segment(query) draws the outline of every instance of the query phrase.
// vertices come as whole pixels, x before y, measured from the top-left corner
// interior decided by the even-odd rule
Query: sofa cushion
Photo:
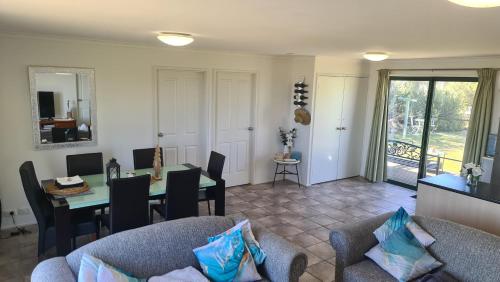
[[[231,218],[210,216],[206,217],[188,218],[172,221],[159,223],[111,235],[86,245],[70,253],[66,258],[73,272],[77,274],[83,253],[92,255],[138,278],[146,278],[190,266],[201,269],[192,250],[206,244],[208,237],[216,235],[228,229],[235,224]]]
[[[366,259],[358,263],[345,268],[343,274],[344,282],[352,282],[375,281],[386,281],[388,282],[393,281],[397,281],[397,280],[370,260]]]
[[[437,241],[427,249],[437,260],[441,261],[444,265],[441,269],[451,274],[459,281],[498,281],[498,274],[500,271],[500,237],[469,227],[444,220],[417,216],[414,217],[415,222],[430,233]]]

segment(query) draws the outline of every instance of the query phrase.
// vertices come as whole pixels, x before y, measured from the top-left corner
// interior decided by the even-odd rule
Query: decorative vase
[[[477,187],[479,183],[480,177],[481,176],[473,176],[472,179],[472,185],[473,187]]]
[[[472,181],[473,177],[472,174],[467,174],[466,178],[467,182],[466,181],[467,186],[472,186]]]

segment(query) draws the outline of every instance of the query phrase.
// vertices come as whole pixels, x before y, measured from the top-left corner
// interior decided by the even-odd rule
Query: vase
[[[473,177],[472,174],[467,174],[466,178],[467,182],[466,181],[467,186],[472,186],[473,180],[472,182]]]

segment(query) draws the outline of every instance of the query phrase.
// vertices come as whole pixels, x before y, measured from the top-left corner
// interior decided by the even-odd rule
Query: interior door
[[[225,72],[218,72],[216,76],[216,139],[215,143],[217,151],[226,156],[226,162],[224,167],[223,176],[226,182],[226,186],[232,186],[246,184],[250,182],[250,156],[252,125],[252,98],[254,90],[254,82],[253,75],[249,73]]]
[[[363,97],[367,89],[367,78],[346,77],[343,97],[342,108],[341,129],[339,150],[338,173],[337,178],[339,179],[357,176],[360,174],[362,145],[364,122],[364,105],[359,102],[364,101]]]
[[[311,184],[336,180],[338,177],[338,166],[342,110],[342,103],[345,84],[345,77],[340,77],[318,76],[315,101],[314,117],[313,138],[311,164]]]
[[[163,148],[166,165],[189,163],[199,166],[204,165],[205,140],[207,135],[206,130],[206,111],[204,105],[204,73],[196,71],[168,70],[158,70],[158,83],[157,87],[158,95],[158,133],[164,137],[159,138],[160,144]]]

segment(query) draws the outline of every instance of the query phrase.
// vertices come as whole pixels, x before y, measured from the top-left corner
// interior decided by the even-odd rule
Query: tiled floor
[[[258,222],[277,234],[298,245],[307,255],[309,260],[307,272],[301,277],[301,281],[333,281],[334,275],[335,254],[328,241],[329,231],[336,226],[346,223],[353,222],[379,214],[395,210],[401,206],[405,207],[409,212],[413,213],[415,208],[415,199],[410,197],[416,193],[409,190],[385,183],[379,184],[371,184],[360,178],[353,178],[299,189],[296,184],[290,182],[278,183],[273,189],[270,184],[252,185],[228,188],[227,192],[226,209],[227,214],[242,214],[254,221]],[[0,240],[0,281],[29,281],[29,275],[37,262],[36,255],[36,226],[30,226],[31,234]],[[206,203],[200,203],[200,214],[207,214]],[[87,242],[89,238],[80,238],[80,244]],[[53,251],[48,256],[53,256]]]

